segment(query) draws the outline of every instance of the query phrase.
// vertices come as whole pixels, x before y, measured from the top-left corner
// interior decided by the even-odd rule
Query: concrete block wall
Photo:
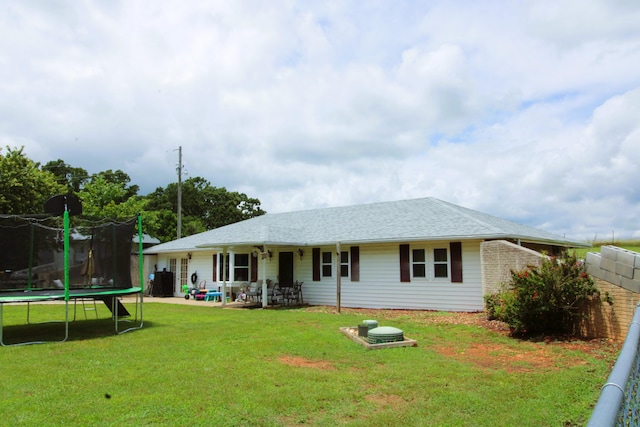
[[[577,322],[575,331],[576,335],[586,338],[607,338],[619,341],[624,341],[637,305],[640,301],[640,254],[615,247],[602,247],[602,253],[587,253],[586,262],[587,271],[594,279],[595,283],[601,294],[601,298],[593,300],[582,308],[586,318]],[[510,280],[512,270],[521,270],[531,265],[540,265],[545,255],[510,242],[496,240],[481,243],[481,259],[483,290],[483,295],[500,291],[502,286]],[[604,298],[607,293],[613,302],[613,306],[606,302]]]
[[[634,314],[636,307],[640,300],[640,254],[613,246],[603,246],[600,253],[588,253],[585,261],[588,273],[592,276],[603,298],[607,292],[613,301],[613,306],[596,299],[584,307],[584,311],[588,318],[580,322],[577,326],[577,332],[582,336],[591,338],[596,337],[604,337],[622,341],[625,337]]]
[[[640,292],[640,254],[635,252],[612,246],[603,246],[600,253],[588,253],[586,258],[587,272],[593,276],[617,285],[634,292]]]
[[[637,305],[640,300],[640,294],[611,283],[602,279],[594,278],[595,283],[601,294],[601,299],[592,301],[584,307],[583,312],[587,317],[579,321],[576,326],[576,335],[587,338],[607,338],[622,342],[625,338]],[[602,300],[607,292],[611,298],[613,303],[613,306]]]
[[[509,282],[511,275],[511,270],[519,271],[526,268],[530,265],[540,266],[544,255],[535,251],[504,240],[483,241],[480,248],[481,252],[482,286],[482,291],[484,295],[500,291],[503,285]]]

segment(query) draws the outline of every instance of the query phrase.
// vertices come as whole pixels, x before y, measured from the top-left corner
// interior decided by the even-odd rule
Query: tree
[[[26,157],[22,149],[7,148],[5,156],[0,148],[0,213],[13,214],[44,213],[44,202],[53,196],[72,192],[77,194],[83,206],[83,218],[90,220],[114,219],[125,220],[142,213],[146,232],[163,241],[173,240],[177,234],[177,183],[170,184],[165,188],[158,187],[154,192],[144,197],[138,196],[139,186],[130,184],[130,176],[121,170],[108,170],[89,176],[85,169],[70,166],[61,159],[50,161],[43,167]],[[198,177],[186,180],[182,187],[182,235],[186,236],[265,214],[258,199],[249,197],[245,194],[214,187],[205,179]]]
[[[131,180],[128,174],[120,170],[113,171],[110,169],[93,175],[103,177],[106,182],[110,183],[115,184],[122,187],[123,191],[121,199],[116,201],[121,203],[138,194],[139,189],[139,185],[129,185]]]
[[[0,213],[7,214],[33,214],[44,213],[44,202],[53,196],[66,193],[66,186],[57,183],[57,179],[51,172],[40,169],[40,164],[29,159],[23,152],[24,147],[11,149],[8,145],[3,156],[0,149]]]
[[[260,200],[248,197],[245,193],[230,192],[223,188],[218,188],[211,186],[210,182],[200,177],[186,179],[182,186],[182,235],[186,236],[258,216],[267,213],[260,208]],[[146,207],[148,212],[155,212],[164,211],[165,214],[155,216],[149,225],[153,231],[153,235],[163,241],[171,240],[176,237],[177,207],[177,195],[178,187],[176,183],[172,183],[165,188],[158,188],[152,193],[147,196],[148,203]],[[170,217],[165,213],[172,212]]]
[[[61,158],[54,161],[50,161],[45,164],[42,169],[45,171],[51,172],[56,177],[59,184],[63,184],[67,186],[67,193],[78,193],[89,179],[89,174],[85,169],[73,167],[64,162]]]
[[[123,220],[131,218],[135,216],[143,210],[146,204],[146,200],[136,195],[138,186],[128,186],[130,179],[127,174],[118,170],[115,173],[110,170],[92,175],[78,194],[83,206],[83,215],[89,219],[98,220],[105,218]]]

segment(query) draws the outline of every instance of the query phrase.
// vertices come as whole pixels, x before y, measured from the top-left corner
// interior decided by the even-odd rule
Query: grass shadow
[[[51,321],[49,322],[35,323],[5,326],[2,335],[3,343],[8,346],[20,344],[35,343],[47,343],[62,342],[65,337],[65,325],[64,321]],[[117,335],[114,321],[108,318],[69,321],[67,342],[76,341],[80,341],[103,338]],[[121,319],[117,322],[119,331],[123,331],[129,328],[135,327],[140,325],[140,320],[126,319]],[[149,321],[144,321],[142,329],[158,327],[157,323]]]

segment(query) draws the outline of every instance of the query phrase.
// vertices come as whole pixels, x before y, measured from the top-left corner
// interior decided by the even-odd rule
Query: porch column
[[[266,271],[267,267],[267,263],[266,256],[263,257],[261,253],[261,255],[263,264],[262,273],[263,278],[262,285],[262,308],[266,308],[268,304],[268,295],[267,276]],[[267,253],[267,249],[265,244],[264,247],[264,253]]]
[[[223,280],[222,287],[222,305],[225,306],[226,304],[226,293],[227,271],[227,263],[226,265],[227,259],[227,249],[225,246],[223,249],[222,270],[222,276]]]

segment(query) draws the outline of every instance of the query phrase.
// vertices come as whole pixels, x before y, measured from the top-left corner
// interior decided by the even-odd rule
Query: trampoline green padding
[[[0,292],[0,304],[9,303],[22,303],[65,300],[65,293],[63,289],[57,290],[47,289],[39,290],[36,289],[27,291],[16,291]],[[125,289],[115,288],[69,289],[69,299],[86,298],[92,298],[101,300],[106,297],[133,295],[142,292],[139,287]]]

